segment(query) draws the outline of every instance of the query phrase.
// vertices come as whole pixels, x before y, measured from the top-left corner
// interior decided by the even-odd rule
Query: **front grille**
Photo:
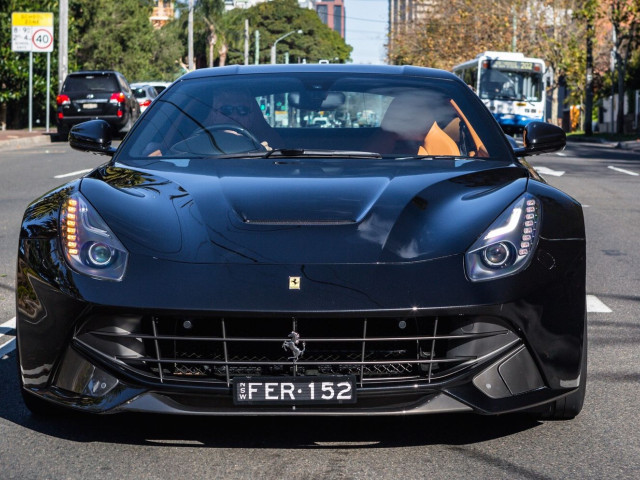
[[[277,318],[138,316],[108,316],[98,315],[88,319],[75,335],[76,342],[103,359],[161,383],[229,384],[234,377],[259,376],[279,376],[354,375],[360,386],[407,382],[437,383],[450,378],[498,355],[520,341],[516,334],[504,323],[493,317],[461,316],[445,317],[303,318]],[[300,334],[296,344],[293,332]],[[296,348],[300,351],[296,359]]]

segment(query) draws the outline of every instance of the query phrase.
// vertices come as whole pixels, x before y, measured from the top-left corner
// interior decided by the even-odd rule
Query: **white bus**
[[[538,58],[525,57],[522,53],[488,51],[478,55],[475,59],[467,61],[454,67],[452,72],[465,81],[479,96],[491,111],[506,133],[511,134],[521,132],[530,121],[545,121],[545,89],[543,77],[545,73],[545,66],[544,61]]]

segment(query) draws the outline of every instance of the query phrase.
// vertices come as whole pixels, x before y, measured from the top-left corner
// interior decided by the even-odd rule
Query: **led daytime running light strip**
[[[518,256],[527,256],[533,244],[531,243],[537,227],[538,214],[537,209],[537,202],[533,199],[526,199],[525,220],[523,226],[520,245],[518,252]]]
[[[66,248],[69,255],[78,255],[79,251],[78,249],[79,241],[77,234],[78,204],[77,199],[69,198],[66,207],[62,213],[62,231],[64,240],[67,248]]]

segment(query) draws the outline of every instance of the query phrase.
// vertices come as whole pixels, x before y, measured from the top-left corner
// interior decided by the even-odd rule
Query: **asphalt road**
[[[317,419],[184,418],[137,415],[97,417],[78,416],[45,420],[30,415],[19,398],[11,319],[15,316],[14,297],[15,258],[19,225],[24,209],[34,197],[105,161],[106,157],[71,152],[65,143],[0,152],[0,388],[0,479],[62,479],[269,478],[332,479],[355,478],[523,478],[640,478],[640,347],[640,159],[640,152],[619,150],[600,145],[572,144],[562,153],[530,158],[549,183],[571,194],[584,205],[588,239],[589,365],[587,396],[583,412],[575,419],[567,422],[538,422],[516,415],[497,417],[454,415],[397,418]]]

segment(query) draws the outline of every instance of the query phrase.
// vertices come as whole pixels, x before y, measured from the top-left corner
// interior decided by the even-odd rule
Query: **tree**
[[[177,73],[175,60],[182,48],[168,30],[154,30],[150,20],[153,2],[149,0],[120,0],[116,2],[109,0],[71,0],[70,5],[70,44],[76,47],[70,51],[70,66],[76,65],[76,69],[111,69],[120,71],[131,81],[154,79],[174,79]]]
[[[196,68],[211,67],[215,65],[217,59],[219,65],[224,65],[226,61],[227,38],[235,33],[225,30],[222,23],[224,8],[224,0],[194,0],[193,30],[194,34],[194,57]],[[178,16],[164,28],[173,32],[176,37],[181,48],[178,57],[183,64],[188,64],[187,51],[188,3],[186,0],[178,5]]]
[[[292,62],[317,62],[322,59],[343,63],[349,61],[352,49],[337,32],[322,23],[316,12],[308,9],[300,8],[296,0],[274,0],[269,2],[261,3],[248,9],[235,9],[226,13],[224,19],[228,31],[244,32],[244,20],[248,18],[252,34],[257,29],[260,33],[260,50],[259,55],[260,63],[270,63],[270,48],[277,39],[283,35],[300,29],[304,33],[291,35],[277,44],[278,53],[289,52],[289,57]],[[244,64],[244,46],[240,35],[229,42],[228,60],[230,64]],[[250,59],[255,57],[255,46],[252,41],[250,48]]]
[[[624,107],[625,77],[630,58],[635,50],[640,44],[640,0],[607,0],[600,3],[602,7],[606,11],[606,15],[610,21],[613,29],[613,53],[615,61],[614,69],[617,75],[618,103],[619,101],[618,113],[616,121],[616,129],[617,133],[624,133]]]
[[[586,29],[584,23],[578,21],[575,14],[583,0],[451,0],[446,2],[433,2],[420,20],[397,26],[390,41],[389,58],[391,63],[408,63],[450,70],[454,66],[484,51],[510,51],[514,48],[528,56],[543,58],[552,73],[551,77],[552,119],[560,118],[557,91],[561,79],[571,85],[570,94],[572,101],[582,103],[585,93],[584,85],[586,58],[584,43]]]
[[[29,75],[29,53],[12,52],[11,37],[11,13],[16,12],[56,12],[58,7],[58,2],[50,0],[5,0],[0,8],[0,64],[0,123],[3,127],[6,123],[10,128],[20,128],[26,124]],[[34,120],[44,125],[45,117],[46,102],[55,100],[55,88],[52,89],[52,97],[46,100],[46,54],[33,53],[33,98]],[[51,72],[57,71],[57,56],[54,51],[51,55]],[[57,28],[57,18],[54,14],[54,28]],[[52,80],[52,86],[56,83]]]

